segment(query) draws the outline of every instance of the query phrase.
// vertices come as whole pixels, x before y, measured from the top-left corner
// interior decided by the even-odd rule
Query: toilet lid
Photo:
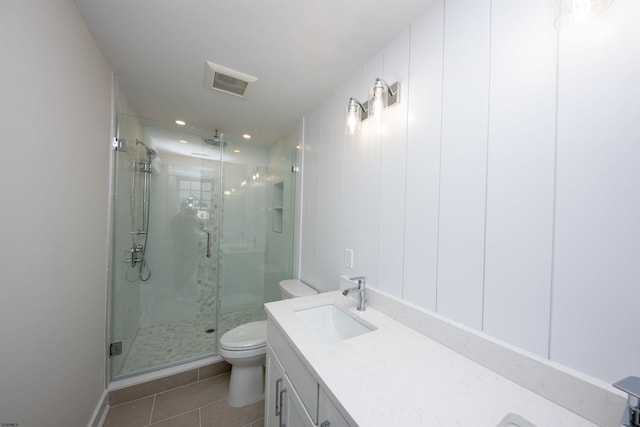
[[[287,279],[279,282],[280,287],[291,296],[298,297],[312,295],[317,294],[318,292],[301,281],[297,279]]]
[[[220,346],[227,349],[243,350],[256,348],[266,345],[267,329],[267,324],[266,319],[262,321],[250,322],[239,326],[226,332],[220,339]]]

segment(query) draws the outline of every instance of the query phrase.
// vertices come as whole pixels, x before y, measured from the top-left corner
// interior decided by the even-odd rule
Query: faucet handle
[[[640,427],[640,377],[630,376],[613,384],[613,386],[627,393],[628,394],[627,407],[622,419],[622,426],[629,427]]]
[[[613,386],[635,397],[640,398],[640,377],[630,376],[613,384]]]

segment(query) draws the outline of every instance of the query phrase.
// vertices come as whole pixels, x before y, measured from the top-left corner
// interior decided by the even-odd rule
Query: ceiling
[[[177,119],[185,120],[189,125],[208,132],[218,128],[231,141],[244,133],[251,133],[253,143],[268,145],[276,142],[293,129],[300,117],[350,76],[358,67],[383,48],[386,43],[411,24],[415,17],[429,6],[429,0],[75,0],[79,10],[109,65],[115,72],[119,86],[128,102],[138,116],[170,123]],[[258,78],[248,97],[244,99],[203,87],[206,60]]]

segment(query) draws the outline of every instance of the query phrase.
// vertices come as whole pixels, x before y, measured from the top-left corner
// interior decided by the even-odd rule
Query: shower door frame
[[[109,266],[107,274],[108,283],[107,290],[106,355],[106,381],[107,387],[111,382],[123,380],[143,374],[151,373],[198,362],[211,363],[210,359],[219,358],[216,353],[216,346],[218,339],[219,273],[220,267],[219,246],[222,216],[222,179],[223,171],[222,152],[213,159],[194,158],[194,166],[200,162],[200,171],[211,170],[213,175],[208,177],[215,188],[210,189],[220,212],[212,214],[212,223],[209,233],[212,251],[216,257],[209,266],[216,269],[211,273],[217,277],[213,283],[211,292],[216,304],[206,307],[216,311],[212,314],[215,342],[209,351],[166,363],[133,370],[123,374],[120,368],[114,378],[113,358],[110,354],[111,343],[116,340],[114,336],[114,311],[117,303],[116,280],[124,280],[115,276],[120,272],[116,263],[121,263],[121,254],[117,248],[117,234],[122,238],[116,219],[118,215],[116,199],[117,195],[118,179],[122,179],[122,170],[118,169],[119,161],[121,167],[125,160],[130,161],[130,159],[118,159],[118,156],[124,154],[119,151],[118,137],[120,132],[121,116],[140,118],[123,114],[116,115],[115,134],[112,143],[110,170],[110,193],[109,250]],[[135,328],[140,330],[143,312],[139,312],[138,322]],[[200,244],[198,255],[204,259],[206,255],[200,250],[204,246]],[[206,178],[203,171],[199,182],[205,182]],[[137,144],[129,142],[129,149],[134,149]],[[154,222],[153,214],[149,222]],[[136,286],[140,286],[140,282],[136,280]],[[149,251],[154,250],[151,243]],[[179,178],[174,178],[177,183]],[[151,265],[152,271],[155,266]]]
[[[110,194],[108,234],[109,232],[109,267],[107,271],[108,284],[107,288],[106,339],[106,374],[105,381],[107,388],[114,380],[121,384],[131,384],[137,382],[136,378],[143,378],[147,380],[164,376],[168,374],[180,372],[186,369],[201,366],[221,360],[214,347],[209,355],[205,355],[191,362],[185,360],[176,362],[166,369],[162,366],[154,367],[113,378],[112,359],[109,355],[109,347],[112,337],[112,322],[114,298],[113,290],[115,263],[120,261],[119,254],[115,254],[115,220],[116,214],[115,197],[116,181],[117,153],[118,115],[114,113],[114,126],[110,164],[110,180],[109,184]],[[304,118],[299,124],[296,147],[293,158],[294,163],[291,167],[293,188],[292,195],[292,238],[290,274],[287,278],[294,277],[299,277],[300,265],[300,240],[301,190],[302,176],[299,172],[304,160]],[[221,149],[217,179],[219,184],[218,193],[219,218],[217,222],[218,226],[216,243],[218,254],[216,258],[216,272],[218,279],[216,285],[216,305],[215,309],[216,343],[219,339],[222,292],[221,273],[224,266],[221,258],[222,250],[223,217],[225,210],[224,206],[225,154]]]

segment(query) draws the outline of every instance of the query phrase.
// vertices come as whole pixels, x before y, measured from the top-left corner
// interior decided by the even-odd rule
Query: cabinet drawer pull
[[[279,394],[280,406],[281,412],[280,410],[279,419],[280,427],[287,427],[286,420],[289,417],[284,412],[282,408],[285,401],[287,389],[282,389]],[[283,422],[283,421],[283,416],[284,414],[285,422]]]
[[[280,387],[282,383],[282,379],[278,379],[276,382],[276,392],[275,390],[276,398],[275,416],[280,416],[281,414],[282,404],[281,399],[282,397],[280,393]]]

